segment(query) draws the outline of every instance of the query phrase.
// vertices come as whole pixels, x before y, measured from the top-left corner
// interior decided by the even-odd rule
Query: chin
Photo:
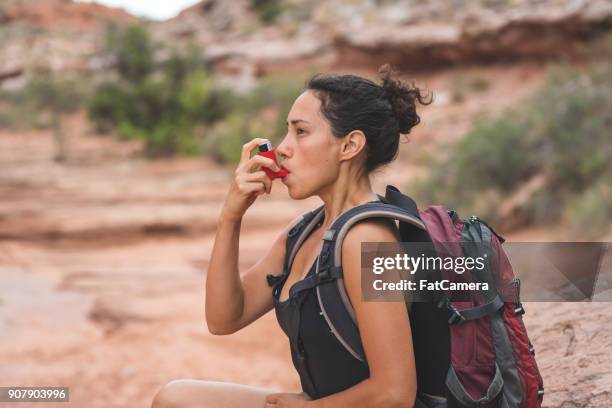
[[[298,188],[297,189],[295,185],[293,186],[287,186],[288,188],[288,193],[291,199],[296,200],[302,200],[307,198],[311,196],[310,194],[306,194],[307,192],[302,188]]]
[[[293,189],[289,188],[288,191],[290,198],[294,200],[300,200],[305,198],[307,197],[304,197],[298,192]]]

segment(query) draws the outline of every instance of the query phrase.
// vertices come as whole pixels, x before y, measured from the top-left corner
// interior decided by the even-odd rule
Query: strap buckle
[[[466,319],[465,318],[455,306],[449,303],[448,306],[452,313],[450,319],[449,317],[448,322],[450,325],[459,324],[463,323]]]
[[[334,278],[330,272],[331,267],[326,267],[324,268],[319,270],[318,273],[313,276],[314,282],[315,280],[315,285],[319,285],[320,284],[329,282],[334,280]]]
[[[519,304],[516,304],[514,311],[516,315],[521,315],[525,314],[525,310],[522,305],[522,303],[517,303]]]
[[[326,230],[322,238],[323,240],[328,241],[334,241],[335,239],[334,234],[335,236],[335,230],[331,229],[327,229],[329,230]]]
[[[318,270],[318,271],[313,277],[315,285],[320,285],[318,284],[334,281],[342,276],[342,267],[328,266]]]
[[[283,275],[282,274],[280,275],[267,274],[266,277],[268,285],[271,287],[275,286],[277,283],[283,279]]]
[[[439,297],[438,303],[437,301],[436,307],[439,309],[448,308],[449,304],[449,301],[447,296],[443,294]]]

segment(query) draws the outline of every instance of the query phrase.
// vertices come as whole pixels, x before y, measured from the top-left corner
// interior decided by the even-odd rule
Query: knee
[[[172,380],[163,386],[155,395],[150,408],[186,408],[185,399],[185,390],[186,380]]]

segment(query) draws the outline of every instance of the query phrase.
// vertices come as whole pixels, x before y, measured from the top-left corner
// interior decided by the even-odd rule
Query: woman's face
[[[321,103],[312,91],[305,91],[295,101],[288,115],[288,131],[282,142],[277,146],[280,164],[290,172],[282,181],[287,186],[290,197],[294,199],[304,199],[316,194],[323,188],[332,184],[337,177],[339,169],[339,153],[341,148],[342,140],[333,136],[329,123],[324,117],[320,110]]]

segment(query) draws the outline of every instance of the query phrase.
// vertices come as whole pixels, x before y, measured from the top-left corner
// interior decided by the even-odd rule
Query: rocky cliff
[[[306,67],[369,69],[387,61],[405,69],[428,70],[460,65],[576,57],[591,40],[612,29],[612,2],[601,0],[505,0],[494,1],[438,0],[425,2],[418,0],[382,0],[322,1],[290,0],[271,2],[267,10],[256,9],[249,0],[224,1],[205,0],[179,13],[177,17],[163,22],[149,23],[156,39],[178,47],[195,44],[202,49],[206,60],[223,74],[235,78],[237,84],[247,86],[258,77],[270,72],[300,70]],[[109,24],[127,24],[139,20],[120,9],[61,0],[23,1],[9,0],[0,5],[0,80],[17,77],[37,66],[65,69],[101,70],[104,66],[101,51],[104,29]]]

